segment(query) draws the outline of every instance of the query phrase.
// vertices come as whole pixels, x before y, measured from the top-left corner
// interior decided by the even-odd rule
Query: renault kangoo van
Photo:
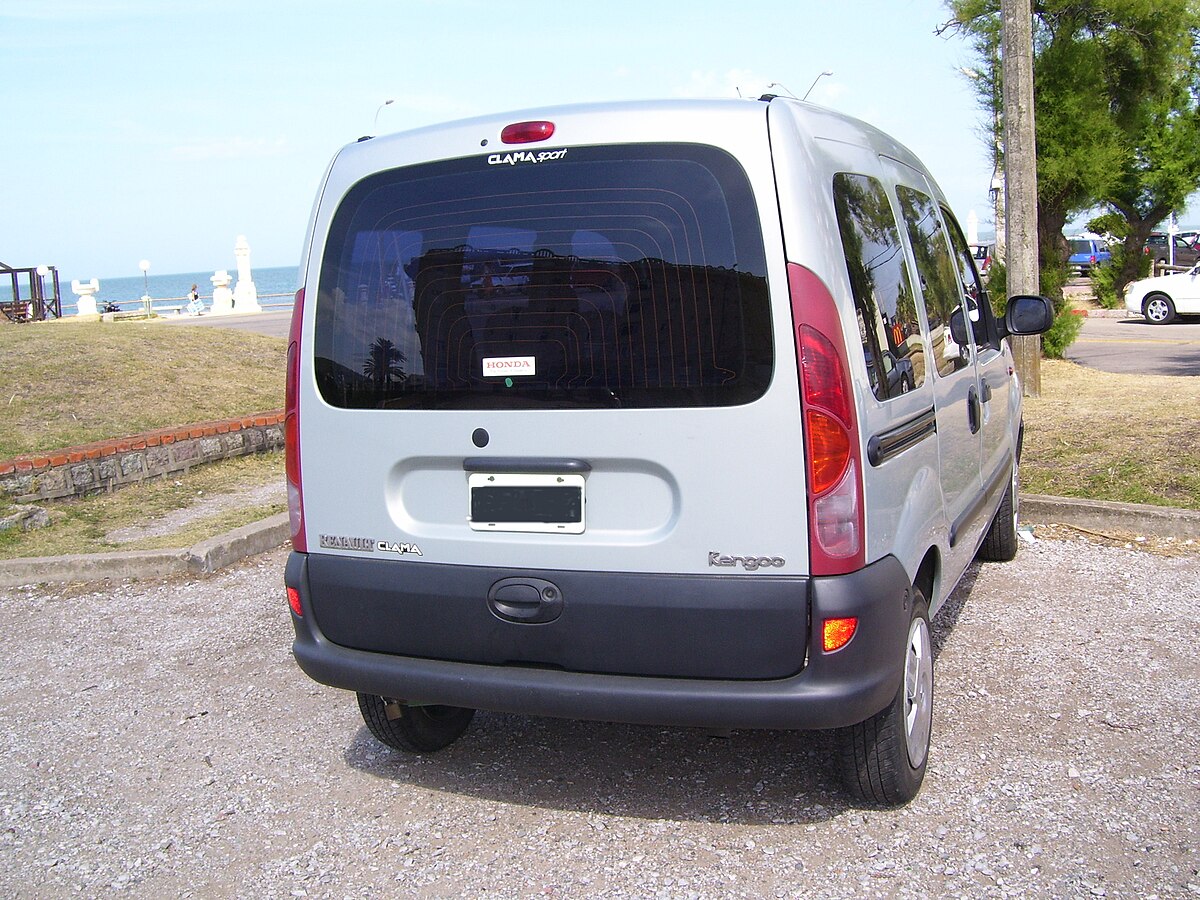
[[[1048,300],[1018,296],[998,320],[987,301],[968,246],[933,178],[909,151],[870,126],[812,105],[770,97],[757,101],[673,102],[568,107],[483,118],[352,143],[336,155],[322,183],[311,221],[289,345],[286,435],[293,548],[285,574],[299,666],[318,682],[354,691],[371,734],[400,751],[433,752],[462,736],[476,710],[715,729],[838,729],[848,789],[871,803],[904,804],[918,792],[929,752],[934,690],[929,624],[973,558],[1010,559],[1015,553],[1022,396],[1005,336],[1040,332],[1050,323]]]

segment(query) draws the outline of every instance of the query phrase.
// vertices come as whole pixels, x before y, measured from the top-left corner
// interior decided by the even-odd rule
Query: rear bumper
[[[307,554],[291,553],[285,572],[286,585],[299,591],[305,616],[292,618],[296,633],[292,652],[303,671],[318,682],[339,688],[391,697],[418,704],[440,704],[520,714],[656,725],[734,728],[807,729],[840,727],[860,722],[887,706],[901,682],[911,598],[907,576],[899,562],[890,556],[851,575],[803,580],[811,608],[808,663],[799,673],[787,678],[744,680],[600,674],[518,665],[492,665],[363,651],[333,643],[321,631],[312,612]],[[826,617],[859,616],[859,628],[850,644],[834,654],[820,652],[820,625]]]

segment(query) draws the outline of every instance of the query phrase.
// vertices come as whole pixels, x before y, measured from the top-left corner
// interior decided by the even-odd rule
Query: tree
[[[1130,243],[1142,238],[1200,187],[1200,69],[1196,53],[1200,31],[1200,3],[1195,0],[1033,0],[1039,242],[1044,292],[1050,292],[1063,281],[1067,251],[1062,229],[1073,216],[1101,205],[1118,212],[1130,222]],[[970,36],[991,77],[1000,77],[992,65],[999,36],[999,0],[948,0],[954,19],[939,30],[955,30]],[[997,119],[995,84],[986,77],[978,81],[982,105]]]
[[[1184,44],[1174,73],[1163,73],[1161,89],[1128,114],[1128,132],[1132,136],[1118,170],[1101,198],[1102,206],[1123,220],[1123,248],[1119,256],[1122,262],[1114,280],[1114,287],[1118,297],[1128,282],[1139,277],[1143,261],[1141,252],[1151,231],[1172,213],[1183,209],[1190,195],[1200,188],[1200,50],[1197,45],[1195,16],[1192,33]]]
[[[384,388],[394,379],[403,381],[407,376],[401,364],[406,361],[406,357],[391,340],[380,337],[372,344],[369,355],[364,362],[363,371],[365,376],[371,379],[377,388]]]

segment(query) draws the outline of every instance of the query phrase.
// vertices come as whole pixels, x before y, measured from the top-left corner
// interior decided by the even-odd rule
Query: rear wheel
[[[1018,537],[1017,533],[1019,505],[1018,467],[1014,464],[1009,485],[986,534],[978,555],[982,560],[1006,562],[1015,558],[1018,547]]]
[[[904,654],[904,674],[897,693],[888,707],[865,721],[838,731],[843,781],[851,794],[860,801],[898,808],[916,796],[925,775],[932,727],[933,693],[933,663],[927,601],[921,589],[914,586],[912,612]]]
[[[1174,319],[1176,312],[1172,301],[1166,294],[1156,293],[1146,298],[1143,308],[1144,317],[1152,324],[1168,324]]]
[[[357,697],[360,710],[365,723],[374,737],[389,747],[406,752],[427,753],[440,750],[457,740],[467,728],[474,715],[474,709],[446,706],[411,706],[376,695],[358,693]]]

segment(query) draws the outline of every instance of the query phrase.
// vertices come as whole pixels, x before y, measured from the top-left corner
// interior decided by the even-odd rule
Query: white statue
[[[238,280],[234,292],[234,311],[240,313],[263,312],[258,302],[256,289],[251,276],[250,259],[250,249],[245,235],[238,235],[234,250],[237,261]]]
[[[213,286],[213,298],[210,313],[216,315],[229,314],[233,312],[234,295],[229,286],[232,279],[227,270],[218,270],[210,279]]]
[[[87,282],[72,280],[72,292],[78,296],[77,305],[77,316],[81,317],[98,315],[97,303],[94,296],[98,291],[100,286],[98,280],[94,278]]]

